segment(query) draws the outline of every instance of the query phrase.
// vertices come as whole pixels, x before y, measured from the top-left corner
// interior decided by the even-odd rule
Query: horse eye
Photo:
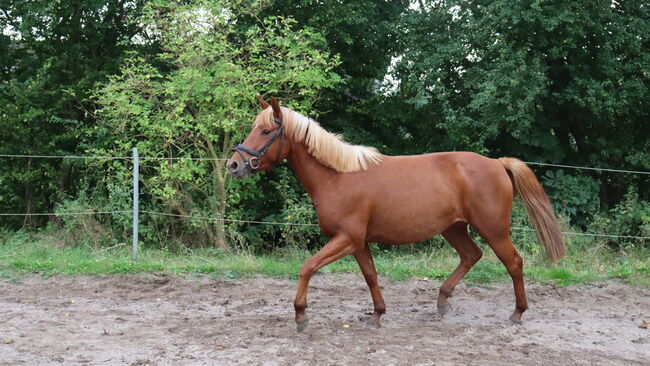
[[[267,129],[263,130],[262,133],[263,135],[267,135],[270,134],[271,131]]]

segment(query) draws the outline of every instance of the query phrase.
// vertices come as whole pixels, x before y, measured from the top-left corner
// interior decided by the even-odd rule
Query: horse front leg
[[[354,253],[354,257],[359,265],[370,291],[374,306],[374,312],[366,322],[366,328],[380,328],[380,317],[386,312],[386,306],[379,287],[377,279],[377,274],[372,255],[369,245],[366,243],[362,249]]]
[[[307,294],[309,282],[314,273],[319,269],[345,256],[353,253],[355,249],[352,241],[346,234],[336,234],[322,249],[304,263],[299,275],[299,279],[296,297],[294,302],[295,314],[295,319],[297,326],[297,331],[302,332],[308,324],[308,318],[305,310],[307,306]]]

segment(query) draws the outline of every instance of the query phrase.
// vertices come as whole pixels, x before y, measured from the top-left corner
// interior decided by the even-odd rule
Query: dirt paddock
[[[435,312],[435,300],[440,283],[424,279],[399,282],[380,279],[388,309],[379,330],[363,328],[364,313],[371,312],[370,296],[361,275],[324,273],[313,278],[309,298],[310,325],[304,333],[296,333],[293,317],[294,281],[263,277],[248,279],[217,279],[204,276],[188,279],[167,275],[80,277],[57,276],[46,279],[34,276],[17,281],[0,280],[0,365],[224,365],[233,364],[256,365],[457,365],[650,365],[650,329],[645,328],[650,321],[650,290],[618,282],[560,288],[549,285],[527,284],[530,310],[524,314],[522,326],[511,325],[507,319],[515,304],[510,283],[468,287],[460,284],[452,299],[453,309],[442,318]]]

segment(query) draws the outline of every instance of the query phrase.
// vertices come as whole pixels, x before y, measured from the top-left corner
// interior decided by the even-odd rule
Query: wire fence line
[[[153,215],[184,218],[211,221],[233,222],[240,223],[262,224],[271,225],[300,226],[318,226],[318,224],[310,223],[295,223],[285,222],[263,221],[250,220],[232,219],[204,216],[199,216],[185,215],[165,213],[143,210],[139,212]]]
[[[545,163],[533,162],[525,162],[526,164],[531,165],[546,166],[566,168],[574,169],[589,170],[599,171],[614,172],[631,174],[635,174],[650,175],[650,172],[645,171],[631,170],[614,169],[606,168],[589,167],[581,166],[577,166],[558,164]]]
[[[55,159],[96,159],[101,160],[99,159],[110,160],[131,160],[131,156],[93,156],[71,155],[31,155],[9,154],[0,154],[0,157],[9,158],[32,158]]]
[[[564,235],[574,235],[581,236],[600,237],[618,238],[641,239],[650,239],[650,236],[637,236],[623,235],[601,234],[592,233],[570,232],[560,232]],[[531,228],[523,227],[511,227],[512,230],[516,230],[525,231],[535,232],[536,230]]]
[[[230,159],[222,158],[207,158],[185,157],[150,157],[144,156],[139,158],[141,159],[139,160],[169,160],[173,161],[178,160],[204,161],[227,161]]]
[[[129,213],[132,211],[130,210],[114,210],[112,211],[97,211],[75,212],[66,212],[44,213],[0,213],[0,216],[55,216],[78,215],[82,215],[105,214]]]
[[[91,155],[31,155],[9,154],[0,154],[0,157],[11,158],[33,158],[56,159],[75,159],[118,160],[132,160],[132,156],[105,156],[97,155],[99,156]],[[166,157],[144,156],[140,156],[139,160],[165,160],[176,161],[181,160],[204,161],[225,161],[230,160],[225,158],[213,158],[191,157]]]
[[[262,224],[271,225],[303,226],[311,226],[315,227],[320,225],[313,223],[294,223],[284,222],[262,221],[249,220],[231,219],[221,218],[217,217],[185,215],[164,213],[151,211],[142,210],[139,212],[155,215],[204,220],[209,221],[233,222],[244,223]],[[622,235],[600,234],[589,233],[571,232],[560,232],[564,235],[574,235],[581,236],[602,237],[619,238],[642,239],[650,239],[650,236],[638,236]],[[530,228],[514,226],[510,228],[513,230],[528,231],[533,232],[537,230]]]
[[[83,155],[32,155],[10,154],[0,154],[0,157],[11,158],[35,158],[58,159],[94,159],[117,160],[132,160],[132,156],[105,156]],[[650,171],[630,170],[606,168],[569,165],[537,162],[530,162],[526,161],[525,163],[529,165],[546,166],[582,170],[586,170],[612,172],[632,174],[650,175]],[[161,160],[180,161],[184,160],[199,161],[227,161],[227,158],[214,158],[192,157],[168,157],[142,156],[141,155],[140,160]]]
[[[273,221],[246,220],[240,219],[232,219],[208,216],[187,215],[166,213],[146,210],[140,210],[138,212],[155,216],[161,216],[182,218],[207,221],[217,221],[239,223],[269,225],[296,226],[301,226],[316,227],[320,225],[314,223],[297,223]],[[132,210],[115,210],[113,211],[96,211],[76,212],[42,213],[0,213],[0,216],[54,216],[77,215],[111,214],[132,213]],[[564,235],[586,236],[593,237],[603,237],[623,239],[636,239],[649,240],[650,236],[615,235],[611,234],[585,233],[577,232],[560,232]],[[533,228],[512,226],[511,230],[534,232]]]

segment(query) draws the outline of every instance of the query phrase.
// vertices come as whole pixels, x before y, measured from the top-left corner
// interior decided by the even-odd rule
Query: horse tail
[[[518,194],[523,202],[538,239],[546,254],[547,259],[550,263],[554,264],[566,254],[566,247],[555,215],[550,202],[543,188],[537,179],[533,171],[523,162],[514,158],[500,158],[499,160],[511,177],[516,194]]]

